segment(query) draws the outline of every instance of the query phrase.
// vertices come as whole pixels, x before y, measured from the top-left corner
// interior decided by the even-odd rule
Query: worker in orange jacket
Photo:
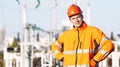
[[[109,39],[101,30],[97,28],[92,26],[88,26],[84,20],[83,22],[83,17],[82,13],[83,13],[79,6],[78,6],[74,4],[69,7],[67,12],[69,19],[73,25],[73,28],[64,32],[64,33],[60,35],[60,36],[56,41],[52,43],[52,51],[57,60],[63,60],[63,66],[66,67],[97,67],[99,66],[98,63],[103,60],[111,53],[114,48],[114,46],[111,40],[109,40]]]

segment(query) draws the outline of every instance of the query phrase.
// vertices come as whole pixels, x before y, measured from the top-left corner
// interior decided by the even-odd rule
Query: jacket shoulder
[[[98,28],[94,26],[89,26],[86,28],[92,31],[97,31],[95,32],[100,31],[102,32],[103,31]]]
[[[74,31],[73,27],[72,29],[67,30],[62,33],[63,36],[66,35],[64,36],[72,34]]]

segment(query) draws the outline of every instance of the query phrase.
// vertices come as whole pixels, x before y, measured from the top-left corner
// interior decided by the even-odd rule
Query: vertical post
[[[28,61],[25,57],[28,55],[26,55],[27,53],[28,47],[27,49],[28,36],[27,24],[26,19],[26,13],[27,5],[26,0],[24,0],[22,4],[22,16],[23,22],[22,20],[23,24],[23,44],[21,44],[21,67],[29,66],[27,65]]]
[[[113,53],[112,51],[112,67],[119,67],[119,55],[118,48],[118,44],[120,44],[120,42],[114,41],[113,41],[115,48],[114,46],[115,49]]]
[[[23,24],[23,41],[24,39],[23,43],[26,39],[25,36],[26,30],[25,32],[26,22],[26,10],[25,12],[26,9],[25,4],[22,4],[22,16],[23,22],[22,20]],[[21,67],[24,67],[24,44],[21,44]]]
[[[30,63],[31,67],[33,67],[33,63],[34,53],[34,46],[33,48],[34,44],[31,44],[31,62],[30,60],[31,65]],[[36,41],[35,38],[36,40],[35,35],[35,30],[33,29],[31,29],[31,38],[30,42],[35,42]]]
[[[91,20],[90,9],[90,5],[91,4],[87,3],[87,24],[90,25],[91,24]]]
[[[75,4],[79,5],[81,1],[82,0],[76,0],[75,3]]]
[[[53,0],[52,5],[52,14],[51,12],[52,16],[52,25],[51,28],[52,26],[52,31],[55,32],[56,19],[56,9],[57,3],[56,5],[56,0]]]
[[[55,26],[56,22],[56,9],[57,3],[56,5],[56,0],[53,0],[52,2],[52,6],[51,10],[52,8],[51,17],[52,15],[51,20],[50,27],[49,40],[50,45],[51,44],[53,40],[53,38],[52,38],[55,33],[56,29],[56,24]]]
[[[119,67],[119,57],[118,52],[114,51],[116,52],[112,52],[112,67]]]
[[[26,28],[27,24],[26,26],[26,7],[27,9],[26,0],[25,3],[22,4],[22,8],[23,12],[22,11],[23,15],[22,13],[23,25],[23,33],[24,37],[23,38],[25,43],[27,41],[26,34],[27,33]]]

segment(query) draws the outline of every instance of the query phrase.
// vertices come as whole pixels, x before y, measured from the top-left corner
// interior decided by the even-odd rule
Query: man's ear
[[[83,15],[81,15],[82,19],[84,18]]]

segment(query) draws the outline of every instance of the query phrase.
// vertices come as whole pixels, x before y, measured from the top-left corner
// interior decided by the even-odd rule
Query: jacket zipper
[[[77,67],[77,63],[78,57],[78,48],[80,43],[80,47],[81,49],[81,44],[79,34],[79,30],[77,28],[78,36],[78,43],[76,49],[76,58],[75,63],[75,67]]]
[[[80,33],[78,29],[77,28],[78,34],[78,44],[76,49],[78,49],[79,44],[80,46],[80,50],[81,48],[82,44],[81,46],[82,42],[80,42],[80,34],[79,36]]]
[[[82,42],[80,42],[80,48],[81,50],[81,46]]]

